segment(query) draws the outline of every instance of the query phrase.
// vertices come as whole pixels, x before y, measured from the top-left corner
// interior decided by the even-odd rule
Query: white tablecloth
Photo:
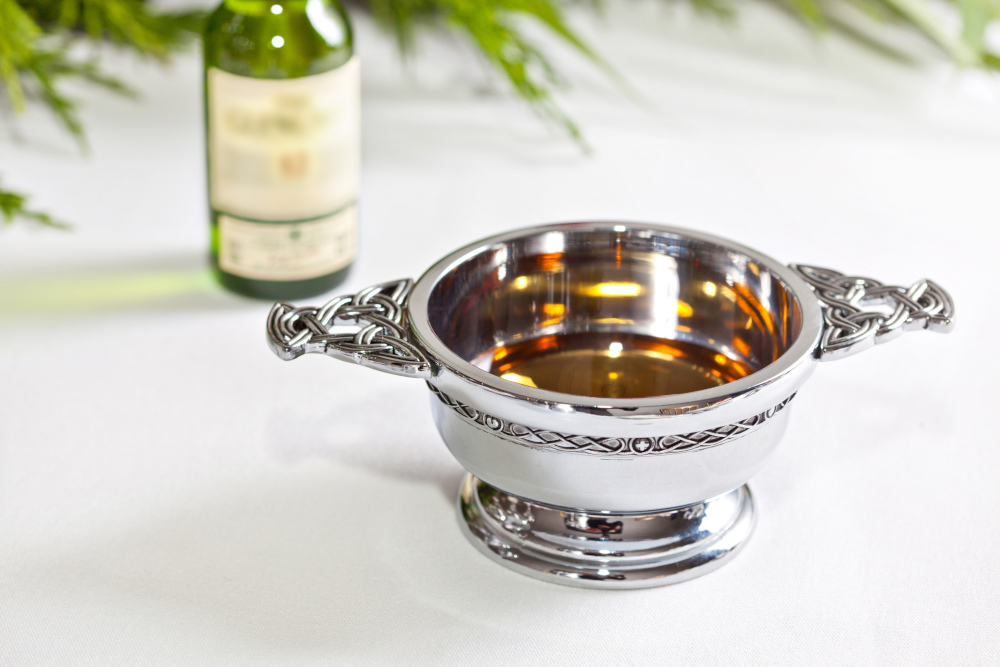
[[[226,294],[212,284],[205,267],[207,240],[198,60],[186,55],[167,71],[112,55],[110,64],[144,91],[140,104],[82,90],[93,155],[81,158],[40,111],[0,139],[0,172],[5,186],[33,193],[33,203],[76,225],[70,233],[13,228],[0,232],[0,664],[478,664],[491,665],[668,664],[1000,664],[1000,359],[991,348],[998,335],[1000,83],[932,59],[913,66],[887,60],[839,37],[817,43],[775,10],[749,8],[738,30],[706,24],[658,5],[630,4],[602,20],[574,18],[645,99],[635,104],[573,55],[554,47],[577,85],[560,99],[585,130],[594,152],[586,157],[488,84],[468,50],[431,40],[409,72],[399,67],[391,43],[362,21],[358,33],[364,68],[363,252],[343,291],[420,272],[448,250],[491,233],[539,222],[591,218],[661,221],[731,237],[784,261],[810,263],[899,283],[929,275],[953,292],[959,315],[954,335],[913,334],[860,356],[822,366],[797,399],[784,443],[752,482],[759,512],[756,532],[744,552],[717,572],[681,585],[634,592],[579,591],[520,577],[479,555],[460,535],[452,504],[461,471],[432,426],[424,385],[317,357],[282,364],[264,346],[265,304]]]

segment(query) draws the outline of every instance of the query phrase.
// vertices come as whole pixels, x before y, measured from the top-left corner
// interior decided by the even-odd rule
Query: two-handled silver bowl
[[[402,280],[375,286],[316,308],[276,303],[266,324],[270,346],[283,360],[314,352],[427,382],[435,422],[448,448],[469,472],[459,491],[459,511],[467,537],[485,554],[520,572],[559,583],[606,588],[648,587],[685,580],[716,568],[744,544],[754,525],[754,508],[746,483],[781,439],[795,395],[819,362],[849,355],[912,329],[950,330],[954,308],[948,293],[927,279],[905,288],[813,267],[782,264],[754,250],[720,238],[673,227],[636,223],[588,222],[533,227],[498,235],[461,248],[437,262],[416,282]]]

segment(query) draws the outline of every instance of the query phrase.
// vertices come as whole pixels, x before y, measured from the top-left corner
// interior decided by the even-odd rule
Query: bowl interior
[[[460,358],[495,375],[522,384],[578,395],[632,398],[695,391],[737,380],[774,362],[793,344],[802,326],[801,306],[790,288],[759,258],[715,242],[656,229],[610,224],[605,229],[585,226],[545,230],[486,246],[469,255],[440,277],[431,290],[427,306],[429,323],[438,338]]]

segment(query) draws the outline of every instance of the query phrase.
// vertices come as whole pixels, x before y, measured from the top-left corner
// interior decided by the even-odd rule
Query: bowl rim
[[[407,305],[408,324],[416,339],[435,361],[468,382],[485,387],[501,394],[556,408],[563,406],[570,410],[591,408],[597,411],[610,408],[641,411],[656,407],[663,414],[682,413],[695,407],[715,405],[742,395],[755,393],[764,387],[775,383],[811,358],[820,340],[823,324],[821,308],[810,287],[792,269],[763,253],[725,238],[680,227],[634,221],[597,220],[580,222],[565,222],[527,226],[480,239],[451,252],[426,270],[415,283]],[[429,321],[428,306],[431,293],[441,278],[459,265],[492,246],[527,236],[566,230],[579,231],[647,231],[711,243],[744,255],[768,269],[783,281],[799,304],[802,317],[800,330],[791,346],[775,360],[751,374],[720,386],[694,392],[637,398],[604,398],[565,393],[530,387],[506,380],[479,368],[453,352],[437,335]]]

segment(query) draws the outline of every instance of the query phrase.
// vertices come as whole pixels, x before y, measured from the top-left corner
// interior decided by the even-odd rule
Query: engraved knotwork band
[[[596,437],[563,433],[521,425],[484,413],[449,396],[429,382],[428,386],[441,402],[464,420],[483,430],[521,445],[537,449],[607,456],[640,456],[688,453],[715,447],[729,442],[756,430],[786,406],[794,398],[793,394],[771,409],[735,423],[711,429],[690,433],[657,437]]]
[[[927,329],[940,332],[949,332],[953,325],[954,305],[950,295],[937,284],[929,280],[921,280],[907,288],[883,284],[870,278],[847,276],[829,269],[793,264],[791,268],[811,286],[823,307],[825,324],[822,341],[816,353],[820,359],[827,360],[853,354],[875,344],[890,340],[906,330]]]
[[[405,306],[413,285],[413,280],[404,279],[370,287],[356,294],[336,297],[321,307],[297,307],[283,302],[275,303],[268,317],[267,331],[270,348],[282,359],[290,360],[307,353],[319,353],[391,373],[413,377],[430,378],[431,366],[425,354],[410,342],[404,321]],[[349,331],[332,330],[350,324]]]

